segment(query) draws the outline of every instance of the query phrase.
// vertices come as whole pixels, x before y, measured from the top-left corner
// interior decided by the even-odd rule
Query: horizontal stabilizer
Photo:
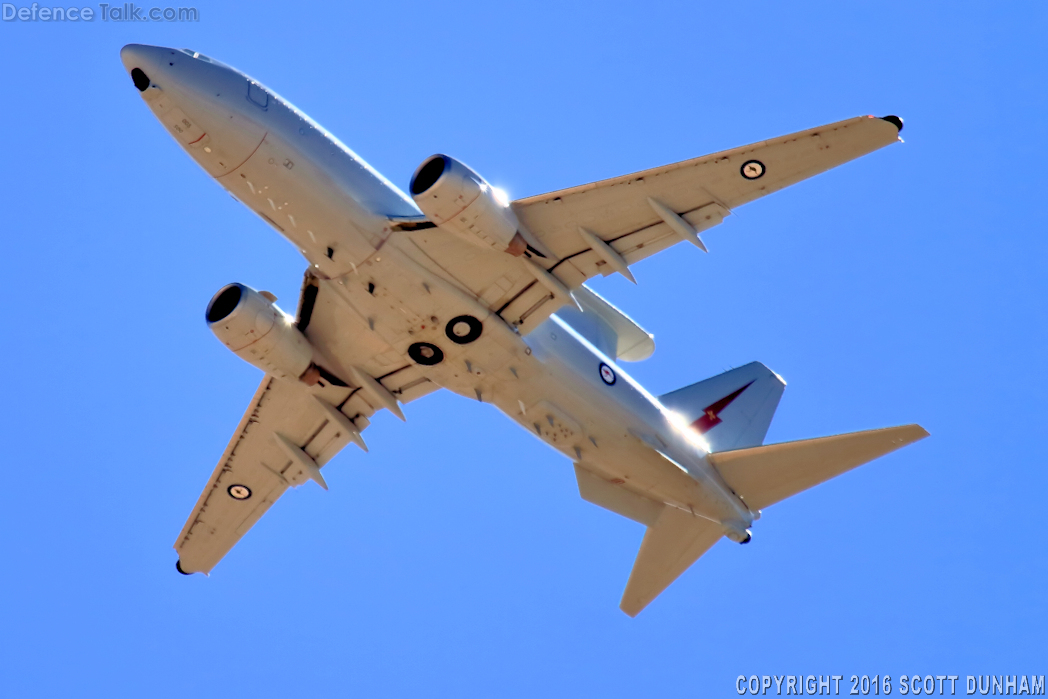
[[[620,604],[622,611],[633,618],[638,614],[702,555],[720,539],[723,533],[721,525],[670,506],[665,506],[654,523],[647,529]]]
[[[709,460],[736,494],[754,511],[771,505],[881,456],[928,436],[928,432],[918,425],[901,426],[709,454]]]

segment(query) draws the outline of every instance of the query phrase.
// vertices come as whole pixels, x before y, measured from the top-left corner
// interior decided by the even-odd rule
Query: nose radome
[[[131,76],[135,85],[140,91],[144,91],[148,88],[151,81],[157,79],[165,52],[170,50],[160,47],[137,44],[128,44],[121,49],[120,54],[122,63]]]
[[[150,54],[155,52],[156,47],[137,44],[128,44],[121,49],[120,56],[125,69],[129,72],[136,67],[142,68],[144,64],[152,63]]]

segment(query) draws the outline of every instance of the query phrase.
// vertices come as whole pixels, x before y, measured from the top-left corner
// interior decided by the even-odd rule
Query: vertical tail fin
[[[697,430],[702,433],[714,452],[758,446],[762,444],[785,387],[785,382],[775,373],[759,362],[754,362],[661,396],[660,400],[664,406],[680,414]]]

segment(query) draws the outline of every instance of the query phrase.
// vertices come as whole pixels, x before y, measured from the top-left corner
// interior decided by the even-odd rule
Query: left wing
[[[879,118],[864,116],[649,170],[513,202],[511,206],[521,223],[555,256],[547,259],[528,253],[526,259],[476,247],[434,227],[404,232],[433,262],[524,335],[571,299],[566,292],[599,274],[607,276],[686,239],[705,250],[698,233],[719,224],[736,207],[898,141],[902,122],[896,117]]]
[[[299,304],[297,326],[315,345],[337,352],[338,357],[318,357],[327,374],[316,386],[265,376],[174,545],[179,555],[178,570],[185,574],[210,571],[288,488],[313,480],[326,489],[321,468],[351,441],[367,451],[361,433],[370,423],[370,417],[382,407],[398,411],[397,403],[406,403],[436,390],[437,386],[423,377],[418,369],[361,326],[363,321],[340,305],[311,273],[307,273]],[[339,362],[340,358],[355,362],[351,367]]]
[[[313,480],[327,488],[319,469],[353,439],[360,440],[360,429],[333,405],[308,390],[306,386],[265,376],[175,544],[179,555],[178,570],[186,574],[197,572],[208,573],[289,487]]]

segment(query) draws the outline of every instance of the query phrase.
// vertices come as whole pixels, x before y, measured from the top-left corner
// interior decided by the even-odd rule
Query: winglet
[[[904,122],[900,117],[893,115],[887,115],[889,116],[880,117],[881,119],[890,123],[896,127],[899,132],[903,131]]]

